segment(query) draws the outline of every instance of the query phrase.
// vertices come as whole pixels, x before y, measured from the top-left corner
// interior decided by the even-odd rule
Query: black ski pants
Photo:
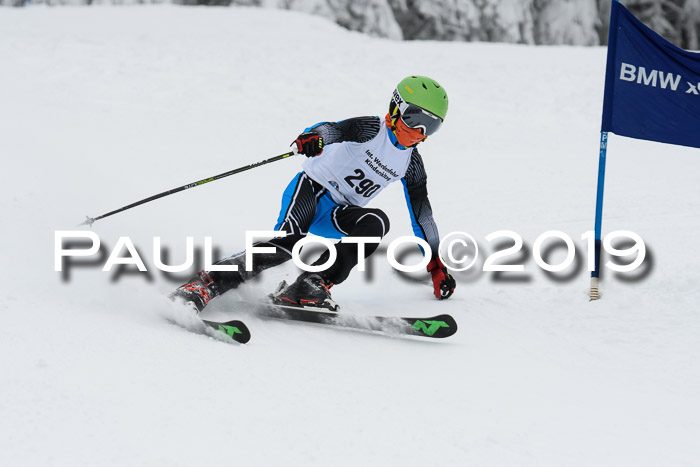
[[[328,219],[317,219],[319,202],[323,196],[327,194],[327,190],[302,172],[287,189],[280,214],[277,229],[287,232],[286,237],[256,243],[256,246],[275,246],[277,251],[275,254],[260,254],[253,256],[254,271],[244,273],[245,251],[225,259],[215,264],[239,264],[239,272],[211,272],[210,276],[218,285],[222,293],[264,270],[281,264],[291,259],[294,244],[306,236],[314,221],[330,222],[335,229],[343,236],[372,237],[382,238],[388,233],[390,226],[389,219],[382,210],[348,205],[337,206],[330,211],[322,213]],[[326,270],[318,273],[327,283],[338,284],[344,281],[358,262],[358,246],[353,243],[337,242],[336,246],[337,256],[336,261]],[[368,257],[378,248],[378,243],[367,243],[364,248],[364,257]],[[329,254],[326,250],[313,265],[320,265],[327,261]]]

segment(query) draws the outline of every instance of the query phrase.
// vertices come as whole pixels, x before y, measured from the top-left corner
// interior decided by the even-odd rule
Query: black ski
[[[222,323],[214,322],[206,320],[202,320],[204,324],[211,328],[224,333],[230,337],[235,341],[243,344],[248,342],[251,338],[251,334],[248,328],[242,321],[234,320]]]
[[[406,335],[433,338],[443,338],[451,336],[457,332],[457,324],[454,318],[447,314],[424,318],[365,316],[354,315],[341,312],[331,312],[320,308],[291,306],[272,304],[262,304],[259,309],[259,314],[266,317],[281,319],[307,322],[357,330],[381,332],[391,335]]]
[[[206,327],[214,330],[223,332],[236,342],[241,343],[247,343],[251,337],[250,329],[240,320],[233,320],[221,323],[210,321],[203,319],[199,316],[199,310],[191,303],[186,303],[181,301],[177,302],[185,307],[192,315],[197,317],[199,322],[203,323]],[[190,325],[183,323],[181,319],[176,319],[176,316],[172,316],[168,321],[189,331],[199,334],[208,334],[204,331],[206,328],[196,325]],[[172,301],[176,301],[169,297],[167,297]]]

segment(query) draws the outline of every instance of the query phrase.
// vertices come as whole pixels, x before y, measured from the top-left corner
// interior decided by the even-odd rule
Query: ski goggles
[[[441,118],[426,110],[414,104],[405,102],[396,88],[393,94],[393,99],[400,111],[400,117],[404,124],[410,128],[422,130],[425,136],[429,136],[437,132],[443,122]]]

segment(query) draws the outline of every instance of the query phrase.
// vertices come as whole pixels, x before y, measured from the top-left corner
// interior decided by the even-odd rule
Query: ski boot
[[[327,311],[338,312],[339,306],[332,299],[330,291],[332,284],[326,283],[322,277],[316,274],[306,272],[299,276],[295,282],[289,285],[284,281],[281,282],[274,293],[269,296],[273,303],[278,305],[313,308],[319,308]]]
[[[180,302],[192,308],[196,313],[200,313],[204,309],[211,299],[219,295],[217,288],[214,282],[206,271],[201,271],[187,283],[179,287],[169,296],[171,300]]]

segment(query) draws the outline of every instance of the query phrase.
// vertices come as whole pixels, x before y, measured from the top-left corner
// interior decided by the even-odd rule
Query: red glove
[[[456,282],[453,277],[449,274],[447,269],[437,255],[427,266],[427,271],[431,273],[434,289],[434,294],[437,299],[447,299],[452,295],[456,286]]]
[[[323,150],[323,140],[322,136],[315,132],[311,131],[299,135],[293,144],[296,144],[297,149],[300,154],[304,154],[308,157],[314,157],[320,155]]]

